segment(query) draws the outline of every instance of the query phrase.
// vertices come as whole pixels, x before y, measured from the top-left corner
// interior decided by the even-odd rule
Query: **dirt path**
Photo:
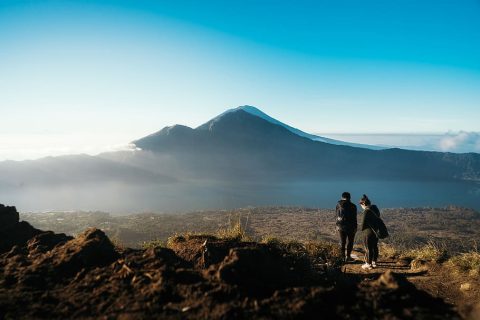
[[[369,270],[365,270],[361,267],[364,263],[364,253],[363,249],[359,248],[354,248],[352,255],[355,261],[345,264],[342,268],[343,273],[357,275],[363,277],[367,280],[371,278],[375,278],[379,275],[389,270],[394,272],[403,274],[407,277],[412,277],[421,275],[425,273],[424,271],[415,271],[411,269],[409,261],[403,260],[398,260],[391,258],[387,258],[381,257],[377,263],[377,267],[373,269]]]
[[[365,270],[361,267],[364,263],[364,250],[361,248],[355,248],[352,254],[355,258],[355,261],[345,264],[342,268],[343,275],[347,281],[353,281],[357,283],[363,283],[373,281],[377,279],[384,273],[388,271],[404,275],[417,289],[425,291],[431,295],[442,299],[447,303],[453,306],[456,311],[464,318],[469,319],[480,319],[480,310],[479,306],[480,296],[480,284],[478,279],[469,278],[455,273],[446,266],[434,262],[421,264],[413,269],[409,260],[382,257],[381,252],[376,268],[369,270]],[[466,287],[470,289],[460,289]]]

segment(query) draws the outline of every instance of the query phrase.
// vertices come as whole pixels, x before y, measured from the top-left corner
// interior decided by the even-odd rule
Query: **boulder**
[[[25,245],[28,240],[43,232],[35,228],[25,221],[19,222],[19,214],[14,206],[6,206],[0,203],[0,254],[10,251],[11,248],[16,245],[22,246]]]
[[[16,226],[18,224],[19,220],[19,214],[14,206],[6,206],[2,204],[0,204],[0,231],[8,230],[9,229]]]

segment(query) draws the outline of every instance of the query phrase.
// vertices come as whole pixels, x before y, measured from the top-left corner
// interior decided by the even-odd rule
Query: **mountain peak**
[[[307,133],[303,131],[288,125],[276,119],[271,117],[256,107],[249,105],[244,105],[238,107],[229,109],[212,119],[206,123],[198,127],[197,129],[206,129],[211,131],[216,125],[228,115],[234,114],[239,112],[239,111],[248,113],[250,115],[257,117],[266,121],[270,123],[284,128],[298,136],[309,139],[315,141],[327,143],[337,145],[343,145],[347,146],[364,148],[376,150],[386,149],[385,148],[376,146],[352,143],[336,140],[312,134]]]
[[[240,106],[226,111],[228,111],[232,112],[236,111],[241,110],[254,114],[266,114],[261,111],[261,110],[254,106],[248,105],[242,105],[244,106]]]
[[[159,131],[146,137],[140,139],[133,142],[137,146],[146,147],[145,143],[151,144],[160,139],[170,136],[180,137],[186,141],[191,140],[192,135],[199,134],[200,132],[209,131],[222,130],[226,132],[233,130],[245,130],[251,134],[254,127],[258,128],[263,127],[256,134],[263,132],[266,127],[276,126],[287,130],[297,136],[314,141],[337,145],[343,145],[353,147],[357,147],[378,150],[386,148],[374,146],[358,144],[340,141],[310,134],[288,125],[276,119],[271,117],[256,107],[249,105],[244,105],[229,109],[205,123],[194,129],[181,125],[166,127]]]

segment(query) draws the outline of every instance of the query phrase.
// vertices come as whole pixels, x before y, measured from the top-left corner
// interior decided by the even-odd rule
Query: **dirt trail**
[[[440,263],[420,261],[419,260],[413,261],[391,257],[382,257],[381,252],[376,268],[369,270],[362,269],[364,262],[364,250],[359,247],[355,247],[352,255],[355,256],[355,261],[347,263],[342,267],[342,272],[344,280],[353,282],[362,285],[376,280],[383,274],[389,271],[402,275],[419,290],[426,292],[432,296],[441,299],[450,306],[464,318],[469,319],[480,319],[480,284],[479,279],[470,278],[456,273],[449,267]]]
[[[402,274],[409,278],[411,277],[424,275],[427,272],[423,269],[420,270],[412,269],[409,260],[402,260],[400,259],[380,257],[376,268],[369,270],[365,270],[361,267],[364,263],[364,253],[363,249],[359,248],[355,248],[351,256],[354,257],[354,261],[346,264],[342,268],[342,272],[345,274],[354,275],[364,279],[365,280],[377,278],[381,274],[387,271],[392,271],[396,273]]]

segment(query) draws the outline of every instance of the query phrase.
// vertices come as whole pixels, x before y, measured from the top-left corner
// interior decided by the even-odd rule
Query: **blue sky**
[[[447,133],[451,136],[461,131],[477,138],[480,115],[480,1],[252,1],[17,1],[1,0],[0,5],[0,108],[3,120],[0,129],[0,159],[22,159],[54,154],[83,152],[92,153],[119,147],[129,141],[176,123],[197,126],[228,108],[246,104],[255,105],[271,116],[307,132],[320,133],[389,133]]]

